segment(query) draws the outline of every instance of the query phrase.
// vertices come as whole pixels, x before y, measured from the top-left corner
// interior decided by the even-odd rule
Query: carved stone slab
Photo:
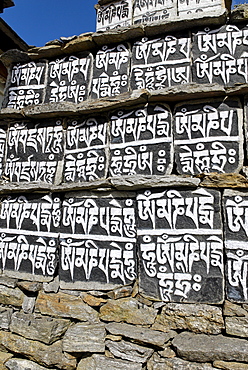
[[[248,192],[244,191],[242,192],[228,189],[224,191],[223,204],[225,225],[224,223],[225,237],[225,244],[227,261],[226,264],[226,284],[227,298],[230,300],[240,302],[248,302],[248,277],[247,273],[248,269],[248,212]]]
[[[110,170],[110,176],[131,175],[139,174],[142,175],[162,175],[169,174],[172,169],[172,150],[171,114],[169,107],[162,105],[148,105],[137,109],[118,111],[111,116]]]
[[[66,101],[74,103],[80,103],[88,98],[89,88],[92,71],[93,56],[88,51],[80,54],[77,56],[70,56],[50,62],[48,66],[48,78],[47,85],[45,102],[50,103]]]
[[[95,117],[93,118],[82,118],[74,120],[69,120],[66,135],[66,143],[64,163],[64,182],[91,181],[106,177],[107,145],[107,121],[102,117]]]
[[[60,199],[56,196],[44,195],[42,198],[34,195],[29,197],[19,196],[8,197],[2,200],[0,211],[0,227],[1,231],[0,238],[0,265],[1,269],[11,271],[15,274],[22,273],[26,273],[33,276],[37,275],[46,278],[52,277],[55,271],[57,260],[58,234],[58,228],[60,224]]]
[[[247,46],[248,28],[245,26],[227,25],[217,29],[206,28],[196,33],[193,38],[193,44],[192,48],[193,58],[193,82],[198,83],[217,83],[228,86],[231,85],[248,82],[248,61]]]
[[[225,6],[224,1],[220,0],[179,0],[178,3],[178,14],[181,18],[183,15],[194,14],[198,14],[211,13],[220,11],[225,8]]]
[[[248,158],[248,95],[244,96],[244,121],[245,131],[246,147],[246,158]]]
[[[109,46],[103,46],[102,49],[97,52],[95,59],[93,75],[91,98],[101,98],[111,96],[115,96],[128,91],[129,89],[129,76],[130,54],[129,46],[126,44],[120,44],[116,46],[107,47]]]
[[[136,239],[135,212],[134,208],[135,204],[135,200],[131,198],[98,197],[93,197],[88,194],[84,197],[73,196],[65,199],[63,203],[62,215],[61,232],[60,236],[61,246],[60,279],[66,283],[79,282],[79,286],[85,283],[89,284],[93,282],[104,285],[111,284],[124,285],[129,283],[136,278]]]
[[[236,99],[232,98],[225,100],[205,100],[192,102],[186,102],[182,104],[178,104],[175,109],[174,122],[175,154],[175,159],[177,167],[177,171],[181,174],[195,174],[212,172],[227,173],[239,172],[243,163],[243,135],[242,131],[243,119],[243,110],[240,101]]]
[[[133,18],[134,16],[133,23],[135,24],[139,24],[155,22],[162,22],[176,16],[177,14],[177,7],[173,0],[151,0],[147,1],[139,0],[134,0],[134,9]]]
[[[147,190],[137,196],[137,228],[140,265],[140,288],[145,295],[157,298],[164,301],[205,302],[220,302],[223,298],[223,252],[222,229],[220,213],[220,195],[218,191],[201,188],[193,191],[162,190],[155,192]]]
[[[61,181],[62,163],[64,151],[64,145],[62,121],[59,120],[51,122],[48,121],[35,124],[25,122],[17,123],[11,126],[8,132],[7,151],[7,156],[4,174],[11,182],[25,182],[38,181],[50,183],[58,183]]]
[[[0,130],[0,179],[2,175],[4,170],[5,154],[6,149],[7,133],[7,126],[4,124],[2,124]]]
[[[134,43],[132,54],[132,62],[131,85],[132,89],[144,89],[153,90],[162,89],[169,86],[180,85],[190,82],[190,38],[185,35],[184,37],[167,35],[167,36],[155,39],[144,38]]]
[[[31,62],[30,63],[21,65],[19,64],[13,67],[11,73],[8,83],[7,95],[3,102],[2,107],[6,107],[16,109],[20,109],[26,106],[31,105],[36,105],[42,103],[44,99],[45,80],[46,72],[46,62],[40,62]]]
[[[97,18],[96,31],[102,31],[111,29],[115,29],[121,27],[127,27],[132,24],[132,0],[123,0],[119,1],[114,1],[107,5],[101,6],[97,9]]]

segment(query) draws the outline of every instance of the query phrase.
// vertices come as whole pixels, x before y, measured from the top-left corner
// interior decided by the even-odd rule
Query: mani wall
[[[0,368],[4,370],[116,370],[209,370],[213,369],[248,370],[248,180],[247,153],[248,91],[248,28],[247,6],[242,5],[231,12],[192,11],[187,17],[179,12],[174,20],[158,18],[155,23],[131,22],[130,26],[51,41],[41,48],[33,47],[26,53],[15,50],[6,52],[1,58],[9,70],[3,105],[0,116]],[[165,1],[116,2],[122,4],[158,5],[158,12]],[[112,5],[101,0],[97,14]]]

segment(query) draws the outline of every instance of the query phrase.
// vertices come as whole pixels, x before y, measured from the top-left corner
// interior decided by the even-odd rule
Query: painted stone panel
[[[93,117],[91,118],[82,118],[75,120],[69,120],[66,135],[66,143],[64,163],[64,182],[91,181],[106,177],[107,147],[108,142],[107,135],[107,120],[101,117]]]
[[[225,9],[225,5],[224,1],[220,0],[178,0],[178,15],[181,16],[189,14],[195,14],[204,15],[204,13],[211,13],[220,11]]]
[[[11,126],[8,132],[7,147],[7,154],[4,175],[12,182],[25,182],[38,181],[50,183],[56,183],[61,181],[62,164],[64,151],[64,143],[62,121],[59,120],[51,122],[48,121],[35,124],[26,122],[16,123]]]
[[[148,105],[137,109],[117,111],[110,117],[111,123],[110,164],[110,175],[115,176],[140,174],[145,175],[162,175],[169,174],[172,169],[172,156],[173,152],[171,122],[171,115],[169,107],[164,105]]]
[[[222,229],[220,211],[220,195],[218,191],[201,188],[193,191],[162,190],[155,192],[148,190],[137,195],[137,226],[140,272],[140,288],[146,295],[166,301],[203,302],[221,302],[223,298],[223,252]]]
[[[134,16],[133,23],[135,24],[139,24],[155,22],[162,22],[176,16],[177,14],[177,7],[173,0],[134,0],[134,8],[133,18]]]
[[[48,66],[48,77],[45,103],[51,103],[67,101],[74,103],[80,103],[88,98],[89,89],[92,73],[92,65],[93,57],[88,51],[80,54],[77,56],[70,56],[50,62]]]
[[[3,123],[1,126],[0,131],[0,177],[1,179],[4,170],[5,156],[7,140],[7,128],[6,124]]]
[[[46,72],[46,62],[39,61],[41,62],[31,62],[23,65],[19,64],[13,67],[10,73],[10,77],[8,85],[7,95],[3,102],[2,106],[15,109],[20,109],[26,106],[31,105],[35,105],[43,103],[44,97],[45,82]]]
[[[14,273],[27,273],[33,275],[41,275],[48,278],[53,276],[55,271],[57,260],[58,234],[58,228],[60,224],[60,199],[55,195],[45,195],[41,197],[33,195],[34,196],[10,196],[3,199],[1,203],[0,214],[0,268],[4,270],[8,270]]]
[[[212,172],[225,173],[239,172],[243,163],[243,135],[242,131],[243,111],[240,101],[234,98],[223,100],[205,100],[180,104],[176,105],[174,118],[175,158],[178,173],[194,175],[195,174]]]
[[[245,95],[244,98],[244,122],[245,132],[246,148],[246,158],[248,158],[248,95]]]
[[[196,32],[193,38],[193,45],[192,49],[193,57],[193,82],[198,83],[216,83],[228,86],[248,82],[248,61],[247,46],[248,30],[247,26],[226,25],[217,29],[211,29],[207,27],[204,30]]]
[[[176,85],[183,84],[190,82],[190,38],[188,37],[172,36],[168,35],[164,37],[155,39],[142,38],[143,39],[134,43],[132,55],[132,64],[131,83],[132,89],[143,89],[154,90]]]
[[[224,191],[223,203],[225,224],[224,226],[225,234],[225,245],[227,262],[226,263],[226,284],[227,298],[230,300],[240,302],[248,302],[248,222],[248,192],[246,191],[241,192],[236,190],[231,190],[229,189]]]
[[[132,0],[123,0],[119,1],[114,1],[107,5],[99,6],[97,10],[97,20],[96,31],[101,31],[123,27],[129,27],[132,23]]]
[[[130,56],[130,50],[128,44],[121,44],[112,47],[104,46],[97,53],[95,59],[93,75],[91,98],[102,98],[111,96],[115,96],[128,91],[129,89],[129,78]]]
[[[64,200],[63,205],[61,231],[60,237],[61,245],[60,279],[66,282],[95,282],[105,284],[119,284],[124,285],[133,281],[136,277],[136,238],[135,211],[134,206],[135,200],[131,198],[118,198],[102,196],[98,198],[87,195],[81,198],[75,195]]]

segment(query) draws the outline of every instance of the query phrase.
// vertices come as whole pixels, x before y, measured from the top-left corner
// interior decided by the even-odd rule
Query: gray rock
[[[20,312],[15,312],[11,318],[10,330],[14,333],[18,334],[26,338],[43,342],[46,344],[50,344],[61,338],[66,331],[70,324],[70,320],[60,319],[56,319],[51,317],[47,317],[37,314],[27,314]]]
[[[134,362],[139,363],[145,363],[148,359],[153,354],[154,350],[146,347],[143,347],[139,345],[124,341],[123,340],[119,342],[113,342],[107,339],[106,344],[106,345],[109,350],[115,357]]]
[[[248,370],[248,365],[247,363],[233,362],[218,361],[214,361],[213,365],[217,367],[215,368],[226,370]]]
[[[189,176],[184,177],[184,176],[169,175],[159,176],[152,176],[134,175],[129,176],[121,176],[111,177],[110,180],[111,184],[118,190],[125,190],[132,189],[132,190],[145,188],[150,187],[179,187],[183,186],[192,187],[197,187],[200,183],[200,179],[196,178],[192,178]]]
[[[224,316],[240,316],[238,317],[246,316],[248,313],[246,310],[239,305],[228,301],[225,301],[224,308],[224,312],[223,310]]]
[[[195,334],[184,332],[174,338],[173,342],[172,342],[175,348],[178,355],[179,356],[189,361],[208,362],[217,360],[230,361],[237,361],[244,362],[248,361],[248,341],[241,339],[225,337],[222,335],[209,336],[204,334]]]
[[[105,349],[105,345],[104,341],[105,337],[105,328],[103,324],[89,325],[81,323],[78,323],[68,329],[64,336],[63,341],[63,351],[75,353],[78,352],[104,353]]]
[[[157,317],[153,328],[160,330],[167,331],[171,329],[186,329],[198,333],[219,334],[224,327],[224,323],[221,308],[212,306],[205,304],[191,304],[169,303],[163,307],[162,312]]]
[[[13,310],[10,308],[8,308],[0,307],[0,329],[4,329],[8,330],[9,328],[11,317]]]
[[[248,337],[248,317],[226,317],[225,321],[226,327],[226,333],[230,335],[244,337]]]
[[[12,63],[26,63],[30,61],[31,61],[30,57],[24,52],[20,50],[16,49],[11,49],[2,54],[0,58],[1,62],[5,65],[6,68],[10,67]]]
[[[22,308],[25,314],[26,313],[33,313],[35,305],[36,300],[36,296],[25,296],[23,301]]]
[[[9,360],[5,363],[5,366],[10,370],[45,370],[48,369],[44,367],[37,364],[29,360],[21,359],[14,358]],[[53,370],[52,368],[51,370]]]
[[[132,363],[128,361],[125,361],[117,359],[110,358],[100,355],[95,354],[91,357],[84,358],[80,361],[78,365],[77,370],[108,370],[141,370],[142,368],[142,364],[138,363]]]
[[[15,306],[20,307],[22,306],[25,295],[24,294],[19,288],[10,288],[4,285],[0,285],[0,304],[11,305]]]
[[[175,337],[177,334],[176,332],[170,331],[167,333],[165,333],[147,328],[142,328],[127,324],[123,323],[110,323],[106,325],[107,331],[114,335],[120,335],[134,340],[143,343],[145,343],[161,347],[170,339]]]
[[[160,359],[156,359],[156,360],[152,359],[148,361],[147,368],[149,370],[212,370],[217,368],[211,366],[211,364],[204,364],[193,362],[189,362],[181,359],[175,358],[171,359],[163,359],[165,360]]]
[[[59,276],[58,276],[56,277],[55,277],[53,281],[46,283],[48,282],[44,282],[43,284],[43,288],[45,292],[50,293],[57,293],[59,289]]]

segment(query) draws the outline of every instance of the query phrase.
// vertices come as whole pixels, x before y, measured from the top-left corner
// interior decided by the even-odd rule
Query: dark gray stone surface
[[[175,159],[177,170],[180,174],[188,174],[192,175],[202,173],[214,172],[227,173],[239,172],[243,164],[244,157],[243,154],[243,136],[242,132],[243,116],[243,112],[240,101],[234,98],[230,98],[225,100],[206,100],[182,103],[176,106],[174,116]]]
[[[80,103],[88,98],[91,77],[92,75],[92,67],[93,57],[91,53],[87,52],[83,52],[75,56],[71,55],[64,58],[49,62],[48,67],[48,78],[46,92],[45,102],[48,103],[61,102],[66,101],[74,103]]]
[[[136,109],[122,110],[113,113],[110,118],[111,123],[110,136],[110,176],[133,175],[137,174],[144,175],[164,175],[170,173],[172,168],[172,156],[173,152],[172,143],[171,120],[171,115],[169,106],[159,105],[148,105]]]
[[[118,45],[104,46],[97,52],[94,63],[91,96],[93,99],[100,98],[109,97],[119,95],[128,91],[129,89],[129,79],[130,57],[130,49],[128,44],[124,43]]]
[[[220,210],[220,192],[213,190],[207,190],[203,188],[192,191],[162,190],[153,191],[147,190],[137,195],[137,230],[139,250],[140,278],[140,290],[146,295],[168,301],[205,302],[221,302],[223,298],[223,251],[222,230]]]

